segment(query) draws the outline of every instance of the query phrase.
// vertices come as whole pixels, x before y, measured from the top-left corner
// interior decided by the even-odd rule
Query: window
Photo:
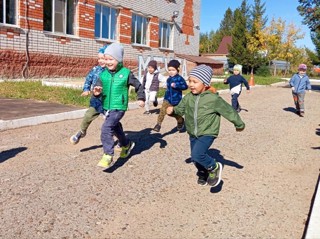
[[[16,24],[16,0],[1,0],[0,3],[0,23],[17,25]]]
[[[43,12],[44,20],[44,30],[54,32],[66,34],[74,35],[75,31],[74,29],[75,9],[75,4],[76,4],[74,0],[44,0],[44,14]]]
[[[147,33],[148,23],[148,19],[142,16],[133,14],[132,17],[132,27],[131,38],[131,42],[135,44],[139,44],[146,45],[147,41]]]
[[[98,4],[96,4],[95,7],[95,37],[99,38],[103,38],[115,40],[116,38],[116,28],[117,14],[117,10],[109,7]]]
[[[172,27],[173,29],[172,24],[171,24],[164,22],[160,22],[159,29],[159,47],[162,48],[171,48],[171,37]]]

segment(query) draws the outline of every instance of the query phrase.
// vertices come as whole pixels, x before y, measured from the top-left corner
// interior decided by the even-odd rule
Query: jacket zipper
[[[108,105],[108,109],[110,109],[111,95],[111,91],[112,85],[114,81],[114,76],[112,76],[112,78],[109,90],[109,98]]]
[[[195,103],[194,118],[194,123],[195,127],[194,132],[195,137],[197,137],[197,128],[198,128],[197,124],[197,120],[198,106],[199,101],[200,97],[200,95],[197,95]]]

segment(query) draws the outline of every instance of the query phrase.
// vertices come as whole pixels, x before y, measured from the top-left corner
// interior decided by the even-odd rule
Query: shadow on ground
[[[14,148],[9,150],[3,151],[0,153],[0,163],[2,163],[9,159],[14,157],[18,154],[26,150],[28,148],[26,147],[17,147],[19,148]]]
[[[105,170],[104,171],[104,172],[111,173],[113,172],[124,165],[133,155],[137,155],[152,148],[155,144],[160,143],[160,148],[165,148],[167,145],[167,143],[163,138],[168,135],[175,133],[177,133],[177,131],[176,127],[171,130],[162,134],[152,131],[152,128],[147,128],[140,131],[125,131],[125,133],[129,139],[135,142],[135,146],[132,151],[129,157],[124,159],[122,158],[117,159],[115,163],[109,168]]]

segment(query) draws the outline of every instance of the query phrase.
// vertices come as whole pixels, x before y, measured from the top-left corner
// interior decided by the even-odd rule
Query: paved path
[[[246,124],[246,130],[238,134],[229,122],[222,120],[220,136],[214,143],[210,151],[224,166],[223,181],[217,188],[201,187],[196,184],[195,167],[190,163],[188,137],[186,133],[176,133],[174,119],[167,117],[160,133],[153,133],[151,129],[156,121],[157,113],[145,117],[143,109],[129,110],[122,121],[126,132],[137,144],[128,160],[118,160],[113,167],[105,171],[95,167],[102,154],[99,135],[102,118],[97,119],[90,127],[87,136],[74,146],[70,145],[68,139],[79,127],[81,119],[69,120],[1,131],[0,138],[0,238],[146,238],[150,239],[169,238],[299,238],[303,236],[318,178],[320,165],[319,157],[320,143],[319,108],[320,92],[315,92],[306,95],[306,118],[301,118],[293,113],[293,105],[290,89],[281,87],[257,87],[249,94],[243,93],[240,98],[241,105],[248,110],[240,113]],[[230,96],[226,94],[220,95],[228,101]]]

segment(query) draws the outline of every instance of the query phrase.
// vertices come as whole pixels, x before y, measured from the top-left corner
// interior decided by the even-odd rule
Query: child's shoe
[[[97,166],[105,168],[109,168],[112,164],[113,160],[113,156],[112,155],[104,154],[102,158],[97,165]]]
[[[136,144],[132,141],[131,140],[127,146],[123,146],[120,154],[120,158],[127,158],[130,154],[130,153],[134,147],[135,145]]]
[[[75,135],[71,136],[70,141],[70,142],[75,145],[76,144],[80,141],[81,138],[85,137],[86,133],[84,133],[81,131],[77,132]]]
[[[197,174],[198,178],[197,183],[202,186],[208,185],[207,184],[208,172],[202,171],[198,171]]]
[[[155,101],[153,102],[153,106],[156,107],[158,106],[158,102],[157,97],[155,97]]]
[[[153,127],[153,131],[159,132],[161,128],[161,125],[160,124],[156,124],[154,128]]]
[[[300,111],[299,117],[300,115],[300,117],[304,117],[304,111]]]
[[[184,128],[184,118],[183,120],[180,124],[178,121],[177,125],[177,129],[180,133]]]
[[[216,167],[213,169],[213,167],[211,167],[212,169],[208,169],[208,175],[207,182],[210,186],[214,187],[218,185],[220,185],[219,184],[221,180],[222,166],[220,162],[216,163]]]
[[[148,111],[146,111],[142,114],[148,115],[152,114]]]

